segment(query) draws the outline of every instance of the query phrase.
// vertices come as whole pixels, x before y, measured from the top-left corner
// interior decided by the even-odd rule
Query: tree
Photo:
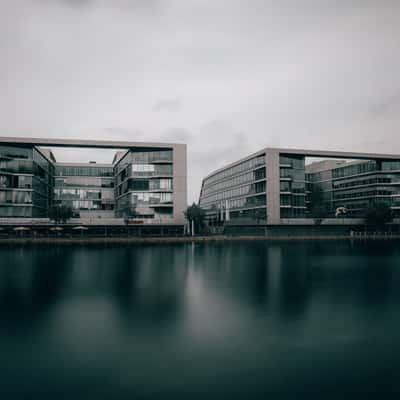
[[[385,227],[385,225],[393,221],[393,214],[390,206],[385,203],[374,203],[366,210],[365,217],[364,216],[366,226],[375,229],[381,229]]]
[[[54,221],[56,223],[61,223],[59,222],[66,223],[73,216],[73,212],[71,208],[71,207],[64,205],[53,205],[49,210],[49,219]]]
[[[203,226],[205,218],[205,211],[198,205],[194,203],[192,205],[188,207],[184,214],[185,214],[185,216],[188,220],[190,224],[192,224],[192,220],[195,227],[195,231],[198,233]]]

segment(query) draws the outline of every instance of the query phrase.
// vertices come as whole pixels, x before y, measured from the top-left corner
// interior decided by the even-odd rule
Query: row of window
[[[304,194],[305,192],[306,187],[304,182],[286,181],[281,181],[280,184],[280,191],[283,192],[290,192],[298,194]]]
[[[127,165],[132,164],[150,164],[154,162],[173,162],[173,151],[174,150],[170,149],[155,151],[154,150],[148,151],[130,151],[116,164],[115,169],[116,174],[119,174]]]
[[[128,179],[128,190],[136,191],[153,190],[172,190],[172,179]]]
[[[203,197],[199,200],[201,205],[205,204],[214,203],[223,200],[229,199],[233,197],[235,197],[247,195],[250,193],[251,185],[252,184],[247,184],[240,187],[220,192],[207,196]]]
[[[391,178],[383,177],[377,177],[370,179],[356,180],[349,182],[342,182],[344,183],[337,182],[333,182],[333,188],[336,189],[347,188],[356,186],[360,186],[376,184],[381,183],[389,183],[391,182]]]
[[[248,172],[234,177],[229,178],[229,179],[219,182],[203,187],[202,194],[203,197],[206,197],[212,193],[223,190],[229,187],[242,185],[242,184],[250,182],[254,180],[254,173],[252,172]]]
[[[0,160],[0,171],[19,174],[32,174],[38,176],[47,181],[49,180],[50,176],[47,171],[38,164],[30,160]]]
[[[305,173],[304,169],[281,168],[280,168],[280,177],[285,178],[291,178],[292,180],[305,183]]]
[[[136,206],[141,205],[148,205],[157,204],[172,203],[173,199],[172,193],[155,193],[143,192],[141,193],[132,193],[130,194],[130,198],[131,204]]]
[[[305,196],[297,195],[282,194],[281,196],[280,194],[280,204],[283,205],[288,206],[288,205],[296,207],[300,207],[305,206]]]
[[[33,155],[33,149],[31,148],[25,148],[16,146],[12,146],[0,145],[0,156],[9,158],[22,159],[32,159]]]
[[[238,211],[234,211],[230,213],[230,218],[233,219],[239,219],[243,218],[248,219],[248,218],[252,219],[256,221],[266,220],[267,215],[266,210],[266,208],[257,208],[255,209],[244,210]]]
[[[173,166],[169,164],[130,164],[125,166],[125,168],[118,173],[117,178],[117,185],[125,181],[129,177],[140,177],[163,176],[172,176],[173,172]]]
[[[62,199],[64,200],[60,200],[56,201],[56,203],[64,205],[70,207],[74,210],[93,210],[112,211],[114,208],[114,204],[110,203],[102,203],[101,201],[97,200],[82,200]]]
[[[285,155],[280,155],[280,164],[286,165],[290,165],[291,168],[298,169],[305,169],[305,158],[304,156],[300,156],[290,155],[291,156]]]
[[[152,205],[163,204],[171,204],[172,206],[173,198],[172,193],[163,193],[141,192],[131,192],[126,195],[121,197],[122,198],[117,199],[117,208],[119,211],[123,210],[127,208],[144,207]]]
[[[366,201],[368,202],[364,202],[348,203],[346,205],[346,209],[351,210],[364,210],[368,208],[370,204],[372,204],[373,201]]]
[[[84,187],[93,187],[114,188],[114,180],[110,178],[90,177],[80,177],[71,177],[55,178],[55,187]]]
[[[391,196],[392,192],[387,190],[371,190],[373,191],[368,191],[349,193],[334,193],[333,198],[335,200],[342,200],[361,197],[365,197],[386,196]]]
[[[172,190],[173,186],[173,182],[172,179],[131,179],[126,180],[121,184],[117,187],[116,196],[118,197],[130,191],[137,191],[160,190]]]
[[[240,199],[228,200],[228,207],[229,209],[244,208],[246,203],[246,198],[238,198]]]
[[[36,207],[31,206],[33,205],[25,206],[18,206],[18,207],[6,205],[0,205],[0,217],[19,217],[23,218],[40,217],[46,217],[46,210]]]
[[[217,205],[217,209],[221,209],[225,210],[227,206],[229,210],[241,208],[245,208],[256,207],[264,205],[266,205],[266,197],[264,196],[254,196],[250,197],[247,197],[236,199],[227,200]]]
[[[113,168],[112,166],[108,167],[88,166],[69,166],[55,165],[55,176],[79,176],[106,177],[110,177],[114,176]]]
[[[249,172],[240,174],[233,177],[228,178],[222,181],[214,182],[211,183],[203,182],[202,193],[203,196],[211,193],[217,191],[233,186],[237,186],[241,184],[249,182],[254,180],[255,181],[262,180],[266,178],[266,167],[261,167]]]
[[[366,173],[376,171],[378,170],[378,163],[375,161],[368,161],[366,162],[362,162],[353,164],[346,166],[336,168],[332,170],[332,176],[334,179],[344,177],[352,176]]]
[[[32,176],[16,175],[0,175],[0,189],[12,188],[31,189],[32,187]]]
[[[84,200],[85,199],[90,200],[101,199],[102,195],[102,194],[101,190],[91,189],[69,189],[65,188],[61,189],[56,188],[55,190],[54,188],[55,199],[80,199]]]
[[[317,172],[311,173],[306,173],[306,181],[309,182],[315,183],[325,181],[331,181],[332,179],[332,170],[326,170],[324,171]]]
[[[265,155],[262,155],[240,163],[232,167],[223,170],[211,176],[205,180],[204,184],[205,186],[222,179],[253,169],[258,166],[265,164]]]
[[[382,168],[381,166],[382,171],[387,171],[400,170],[400,162],[399,160],[397,161],[382,161]]]
[[[23,204],[31,204],[32,202],[32,192],[24,191],[10,191],[0,190],[0,203],[4,203]]]
[[[130,166],[130,170],[131,176],[134,176],[139,175],[143,172],[145,173],[149,173],[149,175],[157,175],[165,174],[172,175],[173,171],[173,166],[170,164],[162,165],[164,164],[131,164]]]
[[[49,207],[49,202],[47,196],[35,191],[7,190],[0,190],[0,203],[21,204],[32,204],[39,207]]]

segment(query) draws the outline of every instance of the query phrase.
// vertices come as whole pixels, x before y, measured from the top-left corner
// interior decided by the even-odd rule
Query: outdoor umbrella
[[[55,226],[57,227],[52,227],[48,230],[58,233],[64,230],[62,229],[64,228],[59,227]]]
[[[22,227],[17,227],[13,228],[14,231],[19,232],[21,233],[21,237],[24,231],[30,231],[30,228],[21,226]]]
[[[83,231],[88,230],[88,228],[83,226],[77,226],[72,228],[73,230],[77,230],[81,231],[81,236],[83,236]]]

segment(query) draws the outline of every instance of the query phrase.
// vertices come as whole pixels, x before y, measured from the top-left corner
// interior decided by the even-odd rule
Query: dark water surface
[[[0,399],[121,399],[189,399],[344,398],[366,398],[374,393],[376,398],[393,398],[400,394],[400,244],[395,242],[351,243],[346,242],[288,243],[240,242],[222,243],[129,246],[104,248],[76,246],[55,247],[0,247]]]

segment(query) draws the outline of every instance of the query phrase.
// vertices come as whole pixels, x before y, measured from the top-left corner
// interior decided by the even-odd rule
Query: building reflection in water
[[[339,307],[354,303],[379,306],[383,306],[395,293],[393,273],[397,270],[398,251],[394,246],[366,247],[361,245],[344,243],[317,243],[304,245],[304,243],[267,243],[263,242],[229,243],[116,247],[105,248],[65,247],[34,248],[28,247],[0,248],[0,307],[1,329],[30,324],[34,327],[56,310],[57,306],[74,299],[74,304],[80,308],[85,301],[97,299],[108,302],[118,314],[118,320],[127,326],[138,323],[179,324],[192,309],[187,304],[191,288],[202,287],[202,297],[196,297],[197,307],[207,303],[207,297],[216,296],[213,301],[224,301],[224,307],[248,310],[282,320],[304,318],[311,306],[325,302],[336,302]]]
[[[66,279],[71,272],[70,257],[71,253],[62,248],[46,248],[44,252],[41,248],[0,248],[0,317],[2,321],[1,328],[22,327],[26,324],[36,325],[45,317],[60,300]]]
[[[231,397],[238,393],[250,398],[267,384],[273,389],[300,389],[309,381],[315,389],[315,374],[324,371],[322,384],[335,388],[338,380],[344,385],[354,371],[356,383],[362,369],[372,376],[377,358],[387,365],[396,361],[392,356],[400,351],[398,312],[400,302],[398,261],[400,253],[397,245],[350,243],[346,242],[288,243],[258,241],[252,242],[94,247],[75,246],[57,247],[0,247],[0,353],[2,357],[2,378],[6,385],[7,398],[16,398],[15,393],[31,394],[43,387],[56,397],[76,397],[85,389],[95,397],[116,398],[122,392],[130,397],[148,397],[155,393],[161,398],[178,393],[199,393],[217,385],[220,391],[216,397],[223,398],[227,389]],[[377,339],[380,347],[375,350],[363,345]]]

